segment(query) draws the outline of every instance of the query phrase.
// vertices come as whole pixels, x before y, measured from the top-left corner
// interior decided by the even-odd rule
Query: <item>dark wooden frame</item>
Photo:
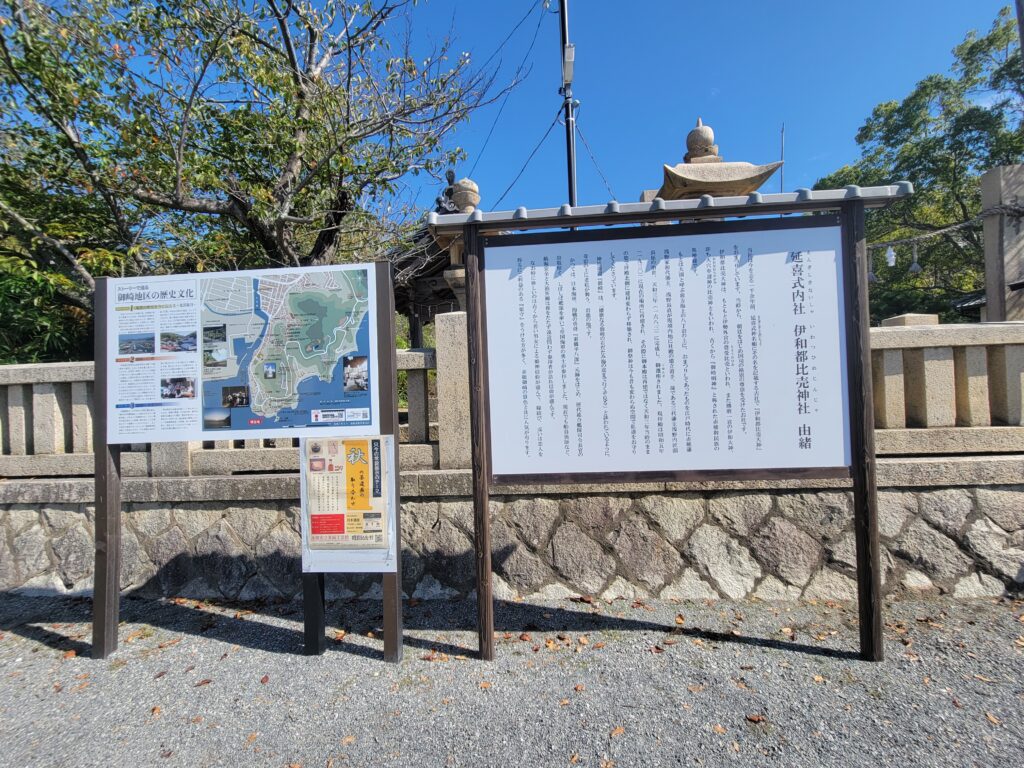
[[[107,278],[98,278],[94,297],[94,357],[95,361],[93,450],[95,455],[95,553],[92,656],[105,659],[117,649],[120,595],[121,513],[121,445],[108,445],[107,394],[109,352],[107,318],[110,284]],[[400,663],[403,653],[403,626],[401,580],[400,498],[397,393],[397,360],[392,266],[384,261],[375,264],[378,370],[376,374],[379,390],[379,429],[381,434],[394,436],[395,471],[390,473],[394,498],[397,564],[395,573],[383,573],[384,659]],[[304,619],[304,652],[308,655],[324,653],[325,648],[324,573],[302,573]]]
[[[853,478],[861,658],[877,661],[883,660],[879,541],[878,537],[873,414],[871,389],[867,265],[863,199],[852,199],[828,205],[794,203],[780,208],[777,213],[839,212],[815,217],[721,220],[738,212],[710,208],[685,212],[691,223],[645,228],[635,226],[600,230],[579,230],[481,237],[482,224],[471,222],[464,226],[469,357],[473,488],[478,606],[478,637],[480,657],[494,659],[493,604],[489,518],[490,484],[562,484],[604,482],[629,482]],[[487,386],[486,292],[483,274],[486,247],[514,244],[601,241],[630,238],[836,226],[841,226],[843,282],[851,465],[846,467],[727,470],[685,470],[668,472],[564,473],[494,476],[491,471],[490,408]],[[652,217],[642,215],[607,216],[606,224],[637,224]],[[552,222],[541,220],[514,223],[521,229],[552,227]],[[571,222],[563,220],[558,225],[568,227]]]

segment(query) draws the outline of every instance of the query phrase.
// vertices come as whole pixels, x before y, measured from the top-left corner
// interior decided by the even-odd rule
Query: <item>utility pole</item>
[[[565,116],[568,184],[569,206],[577,206],[576,179],[575,111],[576,105],[573,99],[572,86],[574,63],[574,45],[569,42],[568,27],[568,0],[560,0],[562,83],[559,93],[563,95]]]

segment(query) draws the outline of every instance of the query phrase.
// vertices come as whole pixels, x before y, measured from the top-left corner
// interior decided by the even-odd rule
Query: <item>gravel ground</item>
[[[895,602],[886,606],[886,661],[880,665],[857,660],[856,607],[837,603],[792,606],[750,603],[596,602],[497,603],[498,659],[490,664],[473,659],[475,602],[443,601],[407,604],[404,662],[394,665],[383,662],[378,602],[330,603],[328,652],[322,657],[303,657],[299,603],[230,605],[188,600],[123,600],[120,650],[108,660],[89,659],[89,600],[0,596],[0,766],[240,766],[459,766],[866,765],[1021,766],[1024,760],[1024,602]]]

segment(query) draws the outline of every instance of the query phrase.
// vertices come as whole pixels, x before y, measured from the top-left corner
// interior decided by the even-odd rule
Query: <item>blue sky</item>
[[[745,0],[655,0],[632,3],[608,0],[570,0],[570,38],[576,45],[575,95],[581,102],[579,125],[617,199],[634,202],[643,190],[660,187],[662,164],[682,162],[686,134],[700,115],[714,130],[724,159],[763,163],[779,159],[781,124],[786,124],[786,190],[812,185],[816,179],[859,157],[854,134],[878,102],[902,98],[927,74],[949,71],[953,49],[969,30],[987,31],[1006,1],[974,0],[807,0],[776,2]],[[482,208],[491,211],[549,125],[561,103],[558,12],[537,12],[523,23],[501,51],[502,71],[509,73],[524,59],[539,22],[536,42],[526,61],[533,67],[528,79],[510,95],[484,154],[479,154],[500,105],[484,108],[453,137],[468,153],[468,160],[455,170],[460,178],[469,174],[481,186]],[[428,0],[416,12],[415,34],[439,35],[454,28],[457,49],[469,51],[477,62],[484,62],[537,0]],[[553,206],[567,201],[564,127],[557,125],[498,209]],[[605,202],[611,197],[582,143],[578,142],[578,195],[580,204]],[[439,190],[419,177],[419,205],[428,206]],[[779,191],[779,176],[774,176],[761,191]]]

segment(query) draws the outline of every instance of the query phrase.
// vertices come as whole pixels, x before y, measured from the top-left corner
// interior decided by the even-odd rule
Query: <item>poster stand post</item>
[[[105,659],[118,648],[121,539],[121,445],[107,443],[107,372],[105,362],[108,358],[107,310],[110,286],[108,278],[97,278],[94,295],[95,381],[93,390],[94,412],[93,445],[95,461],[95,549],[92,654],[94,658]]]

